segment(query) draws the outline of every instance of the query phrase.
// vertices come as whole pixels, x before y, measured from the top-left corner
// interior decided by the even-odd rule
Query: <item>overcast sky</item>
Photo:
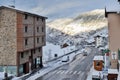
[[[23,10],[25,10],[31,12],[36,13],[43,16],[47,16],[50,19],[64,17],[71,17],[79,15],[81,13],[89,11],[96,9],[104,9],[106,4],[106,3],[110,3],[110,0],[16,0],[15,3],[16,8]],[[0,5],[5,5],[7,6],[13,4],[13,1],[15,0],[0,0]]]

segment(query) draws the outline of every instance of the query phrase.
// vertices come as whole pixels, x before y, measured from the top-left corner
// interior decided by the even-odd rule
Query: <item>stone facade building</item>
[[[3,6],[1,6],[0,9],[0,71],[4,71],[4,67],[7,66],[7,72],[10,73],[14,74],[17,76],[19,76],[27,73],[37,68],[42,67],[42,46],[44,46],[46,41],[45,36],[46,36],[45,25],[46,24],[45,21],[47,18],[48,17],[45,17],[35,14],[19,10],[16,9]]]

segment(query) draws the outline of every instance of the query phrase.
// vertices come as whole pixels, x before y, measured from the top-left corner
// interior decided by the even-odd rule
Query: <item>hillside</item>
[[[89,12],[83,13],[78,16],[74,18],[67,18],[57,19],[47,23],[47,41],[55,44],[61,44],[67,42],[71,43],[72,44],[76,44],[80,43],[83,38],[84,38],[84,39],[89,37],[89,35],[93,34],[101,30],[102,29],[107,29],[107,21],[104,16],[104,10],[97,10],[99,9],[95,10]]]

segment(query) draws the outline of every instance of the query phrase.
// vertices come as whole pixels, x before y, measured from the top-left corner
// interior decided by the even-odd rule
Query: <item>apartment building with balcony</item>
[[[46,40],[45,38],[46,36],[46,31],[45,25],[46,27],[46,21],[47,17],[42,16],[35,14],[23,11],[12,8],[7,7],[3,6],[1,6],[0,9],[0,71],[4,71],[5,66],[7,66],[7,72],[10,73],[14,74],[17,76],[19,76],[28,73],[33,70],[39,68],[43,66],[42,63],[42,48],[46,43],[45,44]]]

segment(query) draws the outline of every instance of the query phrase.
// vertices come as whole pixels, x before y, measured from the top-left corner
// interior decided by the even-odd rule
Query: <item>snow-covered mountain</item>
[[[86,39],[90,36],[88,35],[94,34],[99,31],[101,31],[101,29],[108,29],[106,28],[107,26],[107,21],[104,16],[104,12],[105,14],[104,10],[96,9],[98,10],[94,10],[89,12],[83,13],[78,16],[74,18],[66,18],[58,19],[51,21],[47,23],[47,41],[55,44],[59,44],[66,43],[66,42],[72,44],[80,44],[82,40],[86,38]]]

